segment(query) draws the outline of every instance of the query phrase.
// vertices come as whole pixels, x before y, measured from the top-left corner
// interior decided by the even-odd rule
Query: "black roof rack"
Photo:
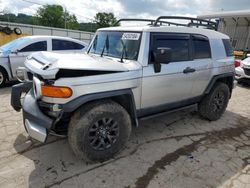
[[[149,22],[148,26],[149,25],[154,26],[160,26],[164,24],[167,24],[169,27],[170,25],[181,26],[191,27],[193,26],[197,27],[202,26],[205,28],[210,29],[217,30],[218,26],[217,22],[201,19],[189,17],[177,16],[161,16],[156,19],[157,20],[149,19],[139,19],[133,18],[121,19],[117,21],[114,25],[118,25],[120,22],[127,21],[136,21],[145,22]],[[190,22],[186,24],[185,23],[181,23],[170,21],[164,21],[166,20],[189,20]]]
[[[151,22],[147,25],[152,25],[153,26],[155,22],[155,20],[151,19],[144,19],[130,18],[123,18],[125,19],[120,19],[113,25],[117,25],[121,22],[128,21],[132,21],[130,22],[134,21],[145,22]],[[159,21],[158,23],[162,24],[165,23],[165,24],[169,24],[171,22],[163,21]]]
[[[154,25],[155,20],[151,19],[142,19],[130,18],[126,18],[124,19],[120,19],[113,25],[117,25],[121,22],[126,21],[135,21],[146,22],[150,22],[149,26],[150,25]]]
[[[159,24],[163,23],[162,19],[165,20],[169,20],[167,19],[174,20],[189,20],[190,22],[186,24],[172,22],[168,22],[169,25],[184,26],[190,27],[194,26],[199,27],[199,26],[203,26],[208,29],[218,30],[217,29],[217,23],[215,22],[210,21],[202,19],[194,18],[190,17],[176,16],[161,16],[157,18],[154,23],[154,26],[158,26]],[[163,21],[166,23],[167,23],[167,21]]]

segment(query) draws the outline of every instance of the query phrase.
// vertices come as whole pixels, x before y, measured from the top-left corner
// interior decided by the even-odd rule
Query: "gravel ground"
[[[37,142],[32,142],[25,131],[22,122],[22,114],[14,111],[10,105],[10,87],[0,89],[0,187],[37,187],[79,187],[92,188],[99,187],[116,188],[123,187],[130,188],[134,187],[138,188],[145,187],[164,187],[179,188],[190,187],[194,188],[211,187],[221,187],[250,188],[250,86],[237,86],[234,90],[233,95],[226,112],[220,120],[212,122],[201,119],[197,113],[186,111],[177,112],[163,115],[150,119],[140,121],[138,128],[133,128],[132,134],[129,142],[125,150],[113,159],[103,163],[88,164],[76,158],[70,149],[66,139],[50,137],[45,145]]]

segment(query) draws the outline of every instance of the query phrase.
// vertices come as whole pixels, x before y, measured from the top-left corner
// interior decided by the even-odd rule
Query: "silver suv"
[[[123,26],[99,29],[96,33],[85,54],[60,54],[45,52],[35,53],[28,57],[25,63],[26,68],[33,73],[33,81],[28,81],[25,69],[21,69],[18,73],[26,82],[13,86],[11,103],[14,109],[18,111],[22,109],[25,128],[31,137],[42,142],[46,141],[48,134],[57,135],[67,135],[70,146],[76,155],[86,160],[99,161],[107,160],[123,148],[130,135],[132,125],[138,126],[138,119],[163,112],[189,107],[196,106],[201,116],[211,121],[219,119],[224,112],[230,99],[234,83],[234,60],[228,36],[212,30],[216,28],[216,23],[204,20],[182,17],[160,17],[156,20],[138,20],[151,22],[148,26],[127,27]],[[172,18],[189,20],[188,24],[165,21]],[[19,100],[22,93],[27,93],[23,100]],[[196,28],[200,26],[204,28]]]

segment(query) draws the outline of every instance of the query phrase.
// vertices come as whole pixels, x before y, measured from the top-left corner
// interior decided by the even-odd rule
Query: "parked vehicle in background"
[[[235,60],[235,67],[236,75],[235,77],[238,82],[239,83],[243,82],[247,82],[250,83],[250,54],[249,54],[246,56],[248,57],[243,60]]]
[[[16,80],[16,68],[24,66],[24,62],[27,56],[34,52],[43,51],[51,51],[59,53],[77,53],[85,51],[87,44],[81,41],[67,37],[49,36],[26,36],[14,40],[0,47],[0,87],[4,86],[6,82],[12,80]]]
[[[240,59],[245,58],[246,53],[249,53],[250,51],[250,9],[245,9],[247,10],[242,10],[226,11],[212,12],[210,13],[197,16],[198,18],[205,19],[210,19],[208,20],[214,19],[217,21],[218,25],[218,31],[227,35],[230,37],[230,40],[235,51],[235,55]]]
[[[28,70],[33,73],[33,79],[12,87],[11,104],[16,111],[22,110],[26,130],[31,137],[44,143],[49,133],[55,135],[62,134],[62,126],[66,124],[64,135],[68,137],[69,144],[76,155],[86,160],[101,161],[109,159],[123,148],[130,135],[132,125],[138,126],[138,119],[168,111],[192,107],[196,107],[202,117],[212,121],[219,119],[225,111],[233,90],[235,72],[233,55],[229,37],[221,33],[214,31],[216,23],[204,20],[184,17],[167,17],[163,16],[155,20],[148,20],[151,24],[145,26],[127,27],[123,26],[99,29],[89,46],[86,54],[66,54],[60,55],[52,53],[34,53],[26,60],[25,65]],[[20,99],[21,93],[27,93],[22,103]],[[176,24],[172,19],[182,20]],[[23,70],[23,79],[27,73]],[[184,25],[183,20],[189,22]],[[162,21],[168,19],[172,22]],[[200,26],[204,28],[195,28]]]

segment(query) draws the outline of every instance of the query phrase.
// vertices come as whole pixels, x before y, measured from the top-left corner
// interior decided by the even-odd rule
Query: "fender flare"
[[[232,83],[229,84],[232,84],[231,88],[233,88],[233,86],[234,82],[233,84],[235,77],[235,73],[233,72],[228,72],[230,73],[226,73],[218,75],[217,75],[213,77],[212,78],[209,83],[207,87],[204,92],[204,94],[208,94],[211,90],[216,82],[220,79],[227,78],[232,78]]]
[[[61,105],[62,109],[64,113],[71,113],[73,112],[83,105],[89,102],[94,102],[92,101],[98,100],[110,98],[115,97],[124,96],[124,95],[129,97],[129,109],[127,109],[127,110],[131,117],[132,123],[133,124],[137,126],[138,126],[138,123],[136,111],[136,107],[134,99],[133,92],[132,93],[131,89],[123,89],[121,90],[110,91],[104,92],[96,93],[84,95],[77,98],[67,103]]]

